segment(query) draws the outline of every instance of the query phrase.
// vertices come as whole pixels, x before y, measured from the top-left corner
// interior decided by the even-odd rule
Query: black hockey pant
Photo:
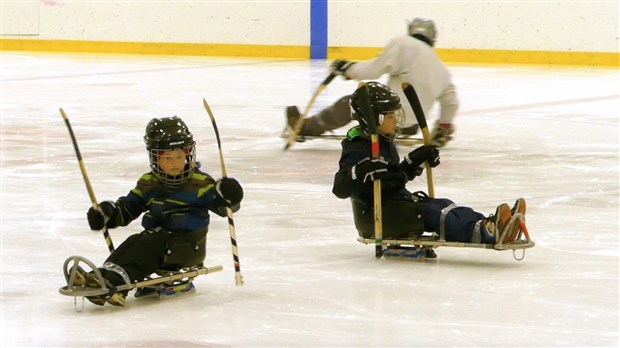
[[[132,282],[140,281],[154,272],[161,266],[166,252],[166,246],[169,236],[166,230],[157,228],[159,229],[148,229],[138,234],[131,235],[113,251],[106,260],[106,263],[112,263],[121,267]],[[100,269],[103,276],[116,286],[126,283],[118,273],[108,269]]]

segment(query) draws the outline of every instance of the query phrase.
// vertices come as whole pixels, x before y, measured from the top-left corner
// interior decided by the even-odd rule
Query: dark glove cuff
[[[243,198],[244,193],[242,188],[240,184],[234,179],[230,178],[225,178],[217,181],[215,188],[216,188],[217,196],[223,200],[226,204],[224,205],[231,205],[233,206],[239,204]]]

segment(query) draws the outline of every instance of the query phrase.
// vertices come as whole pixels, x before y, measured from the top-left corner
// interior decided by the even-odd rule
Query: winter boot
[[[518,217],[514,216],[516,214],[520,214],[521,218],[525,219],[526,209],[526,202],[524,198],[518,198],[515,202],[514,206],[511,210],[512,219],[515,220],[511,231],[507,235],[503,242],[507,242],[506,243],[515,241],[519,235],[521,225]]]
[[[440,147],[445,146],[448,141],[452,140],[452,135],[454,132],[454,126],[451,124],[441,124],[436,121],[434,128],[431,133],[431,142],[436,145]]]
[[[111,294],[99,296],[92,298],[88,298],[92,303],[97,304],[102,306],[106,302],[112,305],[117,306],[125,306],[126,301],[125,300],[128,291],[121,291],[119,292],[115,292]],[[87,286],[92,287],[100,288],[102,279],[98,277],[94,272],[90,272],[87,276]],[[106,288],[112,288],[113,286],[109,280],[103,278],[104,284]]]
[[[86,273],[82,268],[78,266],[74,282],[74,286],[79,286],[95,288],[100,288],[99,283],[92,280],[93,276],[96,278],[95,272]],[[104,296],[90,296],[86,297],[89,301],[97,305],[104,306],[105,302]]]
[[[74,284],[79,286],[83,286],[91,288],[102,288],[101,279],[97,276],[95,272],[86,273],[83,269],[78,267]],[[115,292],[115,293],[108,295],[90,296],[86,297],[90,302],[97,305],[102,306],[107,302],[113,305],[118,306],[124,306],[125,302],[126,292]],[[112,286],[110,282],[104,279],[106,288],[111,288]]]
[[[482,221],[482,226],[483,224],[486,233],[482,233],[483,237],[482,238],[484,243],[498,243],[503,233],[507,228],[511,220],[511,214],[510,209],[508,205],[503,203],[497,207],[495,214],[490,215],[490,216]]]
[[[511,210],[511,214],[513,215],[518,212],[519,213],[523,215],[525,215],[526,211],[526,202],[524,198],[518,198],[515,202],[515,203],[512,209]]]

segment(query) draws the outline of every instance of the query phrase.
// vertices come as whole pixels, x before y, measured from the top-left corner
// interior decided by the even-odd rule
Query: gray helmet
[[[415,18],[408,23],[408,34],[412,36],[421,36],[425,38],[429,41],[428,43],[433,47],[437,36],[435,25],[433,21],[429,19],[419,18]]]
[[[154,118],[147,124],[144,139],[149,155],[150,164],[152,172],[162,184],[171,188],[175,188],[187,181],[194,171],[195,163],[195,142],[192,134],[182,119],[176,116],[171,117]],[[186,153],[185,160],[185,165],[183,171],[177,175],[170,175],[166,173],[159,167],[158,162],[159,157],[163,151],[168,151],[170,150],[182,150]]]

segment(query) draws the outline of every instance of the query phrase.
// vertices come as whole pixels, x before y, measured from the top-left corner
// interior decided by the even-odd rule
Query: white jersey
[[[346,70],[346,77],[357,80],[379,79],[383,74],[389,74],[389,80],[387,85],[399,95],[406,117],[405,127],[417,123],[413,111],[402,90],[402,83],[407,82],[413,85],[416,91],[425,115],[428,115],[436,99],[440,104],[439,123],[452,123],[458,108],[458,98],[448,70],[438,57],[434,49],[424,42],[408,35],[404,35],[392,39],[378,56],[371,60],[362,62],[358,62]]]

